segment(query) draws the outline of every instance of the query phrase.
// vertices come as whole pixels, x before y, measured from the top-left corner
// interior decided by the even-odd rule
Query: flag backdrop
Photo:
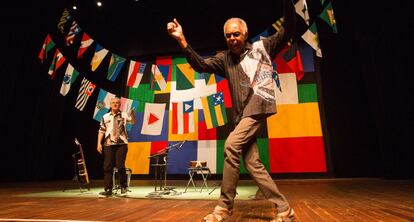
[[[126,165],[133,170],[133,174],[149,174],[151,169],[149,156],[169,146],[186,141],[180,149],[174,149],[169,152],[168,173],[179,174],[187,174],[189,160],[206,161],[212,173],[219,174],[223,173],[224,149],[225,140],[234,127],[232,120],[232,101],[227,79],[212,73],[198,73],[188,64],[185,58],[176,56],[157,57],[154,61],[138,61],[124,58],[112,52],[108,63],[101,65],[109,51],[96,42],[94,53],[84,53],[95,41],[84,32],[80,43],[75,56],[90,65],[92,71],[107,74],[105,78],[113,82],[121,80],[126,88],[122,89],[121,108],[125,112],[135,111],[136,123],[128,126],[129,148]],[[277,114],[269,117],[265,123],[265,127],[257,134],[257,145],[261,159],[267,170],[272,173],[327,173],[325,146],[319,107],[317,76],[314,65],[315,55],[322,58],[316,24],[313,20],[306,32],[301,33],[302,38],[288,46],[279,53],[274,61],[274,75],[280,89],[276,91],[276,102]],[[100,89],[96,101],[92,119],[100,121],[104,113],[109,112],[109,102],[118,92]],[[79,110],[83,111],[96,88],[95,84],[83,77],[74,106]],[[61,94],[66,95],[80,73],[69,63],[61,87]],[[285,21],[281,18],[264,30],[255,35],[252,41],[257,41],[279,31]],[[66,60],[57,48],[48,71],[52,78]],[[325,6],[320,16],[336,33],[336,26],[331,3]],[[296,5],[296,11],[309,26],[308,8],[305,0],[299,0]],[[49,50],[54,47],[54,43],[48,34],[38,57],[43,63]],[[74,37],[81,30],[74,20],[66,38],[68,45],[79,39]],[[70,15],[65,11],[59,24],[59,29],[62,30]],[[241,173],[246,173],[245,166],[241,164]],[[124,64],[129,62],[128,67],[123,68]],[[117,78],[120,74],[126,78]]]

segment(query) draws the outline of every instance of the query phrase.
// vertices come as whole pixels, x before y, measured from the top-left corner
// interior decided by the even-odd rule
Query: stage
[[[91,181],[90,190],[84,189],[80,190],[76,181],[0,183],[0,221],[167,221],[171,222],[176,221],[184,222],[198,221],[213,209],[220,192],[220,181],[208,181],[208,191],[204,188],[200,193],[201,181],[196,179],[197,191],[191,186],[185,191],[187,180],[175,180],[167,181],[167,186],[175,189],[168,194],[158,195],[148,195],[155,191],[153,181],[147,180],[132,180],[128,197],[98,198],[98,193],[103,190],[102,181],[96,180]],[[296,179],[276,180],[279,188],[289,200],[297,215],[297,221],[414,221],[414,180],[387,180],[372,178],[350,178],[348,179]],[[238,186],[234,213],[228,221],[271,221],[273,217],[274,206],[265,200],[250,200],[251,196],[255,194],[257,188],[251,180],[241,180]]]

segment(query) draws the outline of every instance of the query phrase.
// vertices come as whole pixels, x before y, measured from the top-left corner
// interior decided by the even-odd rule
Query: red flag
[[[296,78],[298,81],[302,79],[304,75],[304,70],[302,61],[299,49],[298,48],[296,42],[291,45],[286,47],[277,55],[275,60],[276,66],[276,71],[279,73],[294,73],[296,74]]]

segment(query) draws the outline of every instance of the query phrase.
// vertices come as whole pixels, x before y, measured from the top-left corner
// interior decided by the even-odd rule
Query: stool
[[[112,177],[113,181],[113,189],[117,191],[117,190],[121,188],[119,182],[117,185],[116,180],[117,177],[116,176],[118,173],[118,168],[116,167],[113,168],[113,173]],[[125,168],[125,170],[127,177],[127,187],[131,186],[130,185],[130,182],[132,171],[130,168]]]
[[[187,191],[189,185],[190,185],[191,182],[193,186],[196,191],[197,189],[195,185],[193,177],[196,173],[201,175],[203,180],[203,183],[200,190],[201,193],[204,187],[208,190],[207,180],[209,175],[211,175],[211,171],[210,171],[209,167],[205,166],[201,166],[193,167],[190,166],[188,169],[188,173],[190,177],[185,190],[184,193]]]

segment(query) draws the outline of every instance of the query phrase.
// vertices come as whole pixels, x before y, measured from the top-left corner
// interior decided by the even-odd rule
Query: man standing
[[[120,99],[117,97],[113,97],[110,102],[110,111],[104,115],[101,121],[98,134],[97,151],[102,154],[103,151],[104,163],[103,162],[104,173],[104,191],[99,193],[99,197],[107,197],[112,196],[113,180],[112,178],[114,163],[118,170],[121,189],[120,196],[127,196],[127,179],[125,167],[125,161],[128,150],[127,143],[128,145],[128,140],[126,128],[126,123],[135,124],[135,113],[133,109],[131,109],[130,115],[125,112],[121,112],[120,107]],[[104,140],[104,145],[102,148],[102,140]]]
[[[295,10],[291,0],[284,0],[284,16],[285,22],[284,27],[280,31],[269,37],[251,44],[247,42],[248,30],[245,21],[239,18],[231,18],[226,21],[223,28],[224,34],[228,49],[218,53],[212,57],[205,59],[195,52],[187,42],[181,26],[176,19],[167,24],[167,30],[170,36],[176,40],[185,53],[188,63],[198,72],[205,72],[218,74],[228,79],[232,97],[235,127],[226,140],[224,147],[224,157],[223,179],[221,187],[221,194],[217,205],[212,213],[204,217],[204,221],[223,221],[231,215],[233,208],[237,184],[239,178],[240,158],[243,157],[246,168],[264,195],[266,199],[275,204],[277,210],[275,222],[294,220],[294,212],[284,196],[279,191],[274,181],[266,170],[259,157],[257,143],[256,134],[269,116],[276,113],[276,87],[272,61],[293,35],[295,27]]]

